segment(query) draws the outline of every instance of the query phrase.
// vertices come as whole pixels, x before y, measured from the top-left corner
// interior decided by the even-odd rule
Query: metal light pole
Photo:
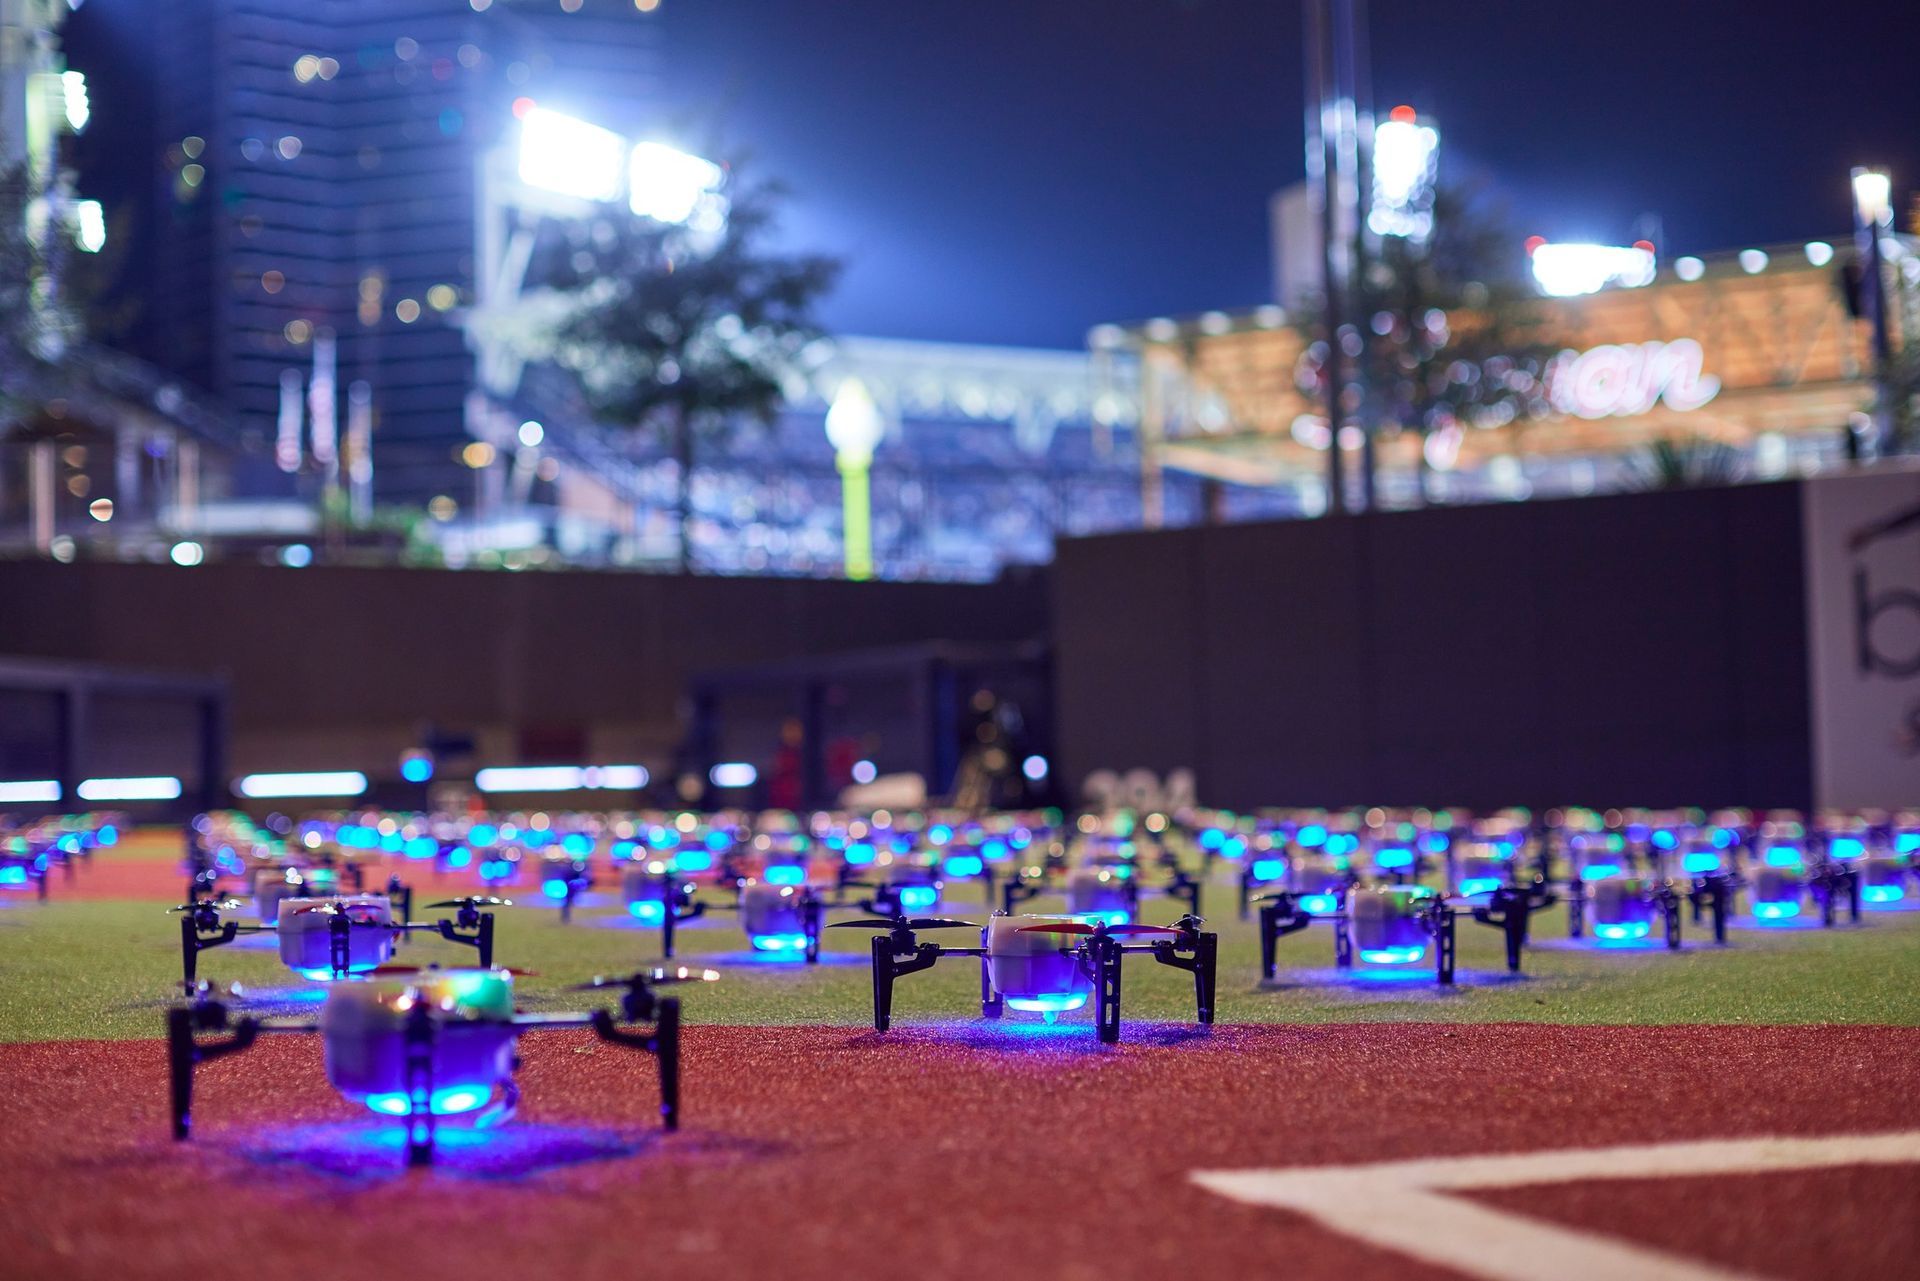
[[[1362,132],[1359,108],[1361,52],[1358,34],[1363,23],[1364,0],[1308,0],[1304,7],[1307,69],[1306,169],[1320,217],[1323,293],[1327,350],[1325,373],[1326,409],[1329,429],[1328,510],[1337,513],[1346,509],[1345,469],[1340,440],[1349,386],[1356,384],[1360,356],[1343,350],[1344,329],[1362,333],[1349,316],[1357,270]],[[1371,466],[1366,475],[1367,502],[1372,505]],[[1370,448],[1362,458],[1370,464]]]
[[[846,578],[858,581],[873,577],[869,472],[874,452],[884,434],[884,421],[868,390],[858,378],[848,378],[840,385],[826,414],[825,431],[834,448],[843,491],[843,536]]]
[[[1862,259],[1862,299],[1871,325],[1876,393],[1874,412],[1875,456],[1886,457],[1893,451],[1895,430],[1891,378],[1892,355],[1881,241],[1892,220],[1891,177],[1884,171],[1855,167],[1851,174],[1859,251]]]

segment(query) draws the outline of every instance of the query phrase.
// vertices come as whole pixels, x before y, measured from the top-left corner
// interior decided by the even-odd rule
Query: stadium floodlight
[[[51,780],[0,781],[0,804],[13,803],[33,803],[56,802],[61,799],[62,791],[59,781]]]
[[[1533,276],[1542,292],[1551,297],[1571,297],[1595,293],[1611,284],[1631,288],[1647,285],[1656,277],[1656,257],[1652,246],[1644,244],[1622,247],[1593,244],[1541,242],[1532,247],[1530,262]]]
[[[76,245],[86,253],[98,253],[104,248],[107,240],[107,231],[103,208],[100,201],[83,199],[76,201],[73,207],[75,216],[74,235]]]
[[[629,160],[628,174],[630,207],[634,214],[673,225],[711,223],[724,217],[723,206],[716,207],[717,193],[725,178],[724,170],[713,162],[658,142],[641,142],[633,148]],[[696,230],[719,230],[716,226],[696,226]]]
[[[495,767],[478,770],[474,785],[482,792],[558,792],[584,790],[636,790],[646,786],[650,776],[644,767],[636,765],[607,765],[603,766],[559,766]]]
[[[84,73],[76,70],[64,70],[60,77],[62,104],[68,125],[72,132],[77,133],[84,131],[90,121],[91,111],[87,81]]]
[[[549,191],[593,201],[612,201],[619,195],[626,141],[617,133],[563,113],[540,107],[531,107],[522,116],[518,173],[521,182]]]
[[[1367,226],[1374,234],[1423,241],[1431,234],[1433,225],[1432,208],[1440,137],[1436,128],[1418,122],[1412,108],[1399,107],[1375,129],[1372,163],[1372,186]]]
[[[1857,167],[1851,175],[1855,206],[1862,226],[1882,227],[1891,220],[1892,206],[1892,189],[1890,176],[1886,171]]]
[[[250,798],[356,797],[367,791],[368,781],[364,773],[356,771],[322,771],[247,775],[238,779],[235,786],[240,795]]]

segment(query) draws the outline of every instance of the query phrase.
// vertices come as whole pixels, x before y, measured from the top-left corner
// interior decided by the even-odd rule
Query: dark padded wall
[[[1054,570],[1053,628],[1062,779],[1077,781],[1094,768],[1195,768],[1202,798],[1216,804],[1729,804],[1807,806],[1811,788],[1799,487],[1791,483],[1099,537],[1062,543]]]
[[[304,569],[225,564],[194,566],[0,561],[0,652],[228,675],[236,731],[308,731],[431,720],[454,726],[645,723],[671,734],[677,705],[692,672],[726,665],[938,639],[984,642],[1028,640],[1045,628],[1045,582],[1038,576],[985,586],[568,573],[516,574],[414,570]]]

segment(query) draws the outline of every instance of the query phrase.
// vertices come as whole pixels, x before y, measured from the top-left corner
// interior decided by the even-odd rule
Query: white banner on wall
[[[1819,805],[1838,808],[1920,806],[1920,468],[1879,468],[1810,479],[1805,485],[1803,513],[1815,793]]]

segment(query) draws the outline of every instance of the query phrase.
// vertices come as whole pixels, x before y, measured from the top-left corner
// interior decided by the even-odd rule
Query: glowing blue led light
[[[938,892],[933,886],[909,886],[899,888],[898,897],[901,908],[909,910],[923,910],[932,907],[937,902]]]
[[[1358,848],[1359,841],[1356,835],[1350,833],[1331,834],[1325,838],[1325,848],[1329,854],[1343,854],[1350,853]]]
[[[1654,831],[1651,838],[1652,844],[1661,849],[1674,849],[1677,843],[1677,838],[1673,832],[1666,830]]]
[[[1302,846],[1315,847],[1326,843],[1328,836],[1328,831],[1323,825],[1312,824],[1301,827],[1297,834],[1296,839]]]
[[[458,846],[449,852],[446,861],[450,868],[459,869],[467,867],[472,861],[472,851],[465,846]]]
[[[1428,951],[1424,945],[1408,945],[1374,949],[1362,949],[1359,954],[1361,959],[1369,964],[1394,965],[1403,965],[1420,961]]]
[[[452,1115],[472,1111],[485,1103],[490,1094],[490,1090],[474,1086],[458,1086],[434,1090],[428,1106],[435,1115]],[[373,1112],[390,1116],[405,1116],[411,1113],[411,1103],[409,1095],[403,1092],[369,1094],[364,1101]]]
[[[1775,846],[1766,851],[1764,861],[1769,867],[1796,868],[1802,866],[1803,856],[1798,848],[1787,846]]]
[[[1716,847],[1725,848],[1731,845],[1734,838],[1732,832],[1726,829],[1717,829],[1713,832],[1712,839],[1713,843]]]
[[[1598,938],[1613,941],[1643,939],[1650,933],[1651,926],[1648,921],[1611,924],[1596,924],[1593,931]]]
[[[719,852],[728,848],[730,841],[725,833],[718,831],[710,831],[707,835],[704,842],[709,850]]]
[[[1882,904],[1900,901],[1905,897],[1904,888],[1898,885],[1871,885],[1862,888],[1862,901],[1871,904]]]
[[[565,852],[578,856],[592,855],[594,847],[594,840],[589,834],[576,832],[568,834],[562,838],[562,848]]]
[[[1118,879],[1124,880],[1130,878],[1134,872],[1134,868],[1126,865],[1120,865],[1110,869],[1113,875]]]
[[[1829,855],[1837,861],[1852,861],[1863,857],[1865,853],[1864,843],[1857,838],[1850,837],[1834,838],[1829,844]]]
[[[23,865],[10,865],[5,867],[0,867],[0,885],[24,885],[28,880],[27,868]]]
[[[990,839],[982,844],[981,853],[987,860],[996,862],[1004,860],[1010,856],[1010,850],[1007,842],[997,839]]]
[[[803,884],[806,880],[807,870],[803,864],[775,864],[764,868],[763,878],[767,884],[778,886],[791,886]]]
[[[513,865],[510,860],[502,859],[498,860],[483,860],[479,866],[479,872],[483,880],[497,881],[507,879],[512,873]]]
[[[1076,913],[1077,918],[1090,924],[1105,923],[1110,925],[1130,923],[1131,918],[1128,910],[1120,909]]]
[[[1252,878],[1258,881],[1266,881],[1277,880],[1286,874],[1286,861],[1281,858],[1261,858],[1252,862],[1250,872]]]
[[[406,782],[417,784],[428,782],[433,776],[433,763],[430,758],[423,756],[409,756],[401,762],[401,775]]]
[[[1717,870],[1721,867],[1721,856],[1713,852],[1691,852],[1684,855],[1682,861],[1682,871],[1689,873],[1702,873]]]
[[[322,982],[333,980],[336,972],[330,967],[313,967],[311,968],[295,968],[295,972],[302,977],[311,981]],[[358,962],[350,962],[346,970],[350,974],[361,974],[376,969],[378,961],[369,959]]]
[[[1753,912],[1756,919],[1770,921],[1789,919],[1800,915],[1801,905],[1794,901],[1772,901],[1768,902],[1755,902]]]
[[[404,837],[397,831],[379,837],[379,846],[384,853],[399,853],[403,851],[406,841]]]
[[[1492,892],[1500,888],[1502,881],[1499,877],[1475,877],[1463,879],[1460,884],[1460,893],[1467,896]]]
[[[1582,868],[1580,874],[1581,880],[1590,882],[1602,880],[1619,875],[1622,869],[1618,864],[1589,864]]]
[[[1225,834],[1218,829],[1209,828],[1204,830],[1199,834],[1198,843],[1202,849],[1213,850],[1218,850],[1225,841]]]
[[[771,952],[784,952],[804,950],[807,945],[807,936],[803,933],[771,933],[750,935],[751,945],[757,950]]]
[[[98,830],[97,837],[99,844],[103,846],[111,846],[117,843],[118,835],[116,826],[109,824],[103,826]]]
[[[850,865],[864,865],[871,864],[875,857],[875,848],[870,844],[862,842],[850,844],[845,851],[845,861]]]
[[[1337,894],[1317,893],[1300,896],[1299,902],[1303,911],[1313,915],[1330,914],[1337,911],[1339,906],[1339,898]]]
[[[1247,841],[1243,838],[1237,836],[1230,838],[1224,842],[1220,850],[1221,857],[1230,860],[1237,860],[1245,854],[1248,848]]]
[[[547,897],[558,900],[567,897],[570,882],[566,878],[556,878],[544,879],[542,889]]]
[[[928,829],[928,837],[930,842],[935,845],[943,845],[950,841],[953,833],[951,827],[943,824],[937,824]]]
[[[628,907],[629,913],[643,924],[653,926],[662,925],[665,919],[665,906],[663,902],[651,900],[629,902]]]
[[[1054,1014],[1076,1010],[1084,1006],[1088,998],[1086,992],[1022,997],[1008,996],[1004,998],[1007,1007],[1017,1011],[1033,1013]]]
[[[705,849],[680,851],[675,857],[674,866],[676,870],[686,872],[698,872],[710,869],[713,863],[713,854]]]
[[[1913,853],[1920,852],[1920,832],[1902,832],[1897,834],[1894,839],[1894,846],[1896,853]]]
[[[475,824],[469,829],[468,840],[471,845],[482,848],[488,847],[494,844],[498,838],[498,829],[492,825],[486,824]]]
[[[1375,858],[1376,864],[1382,868],[1402,868],[1411,866],[1414,861],[1414,851],[1409,847],[1387,847],[1377,851]]]
[[[1428,852],[1437,854],[1446,852],[1451,840],[1446,833],[1434,832],[1428,834],[1423,838],[1422,845]]]
[[[404,849],[404,853],[407,858],[415,860],[425,860],[435,858],[439,851],[438,843],[432,836],[419,836],[406,841]]]
[[[955,855],[946,859],[943,866],[946,874],[956,878],[965,878],[980,874],[984,867],[982,859],[973,855]]]

